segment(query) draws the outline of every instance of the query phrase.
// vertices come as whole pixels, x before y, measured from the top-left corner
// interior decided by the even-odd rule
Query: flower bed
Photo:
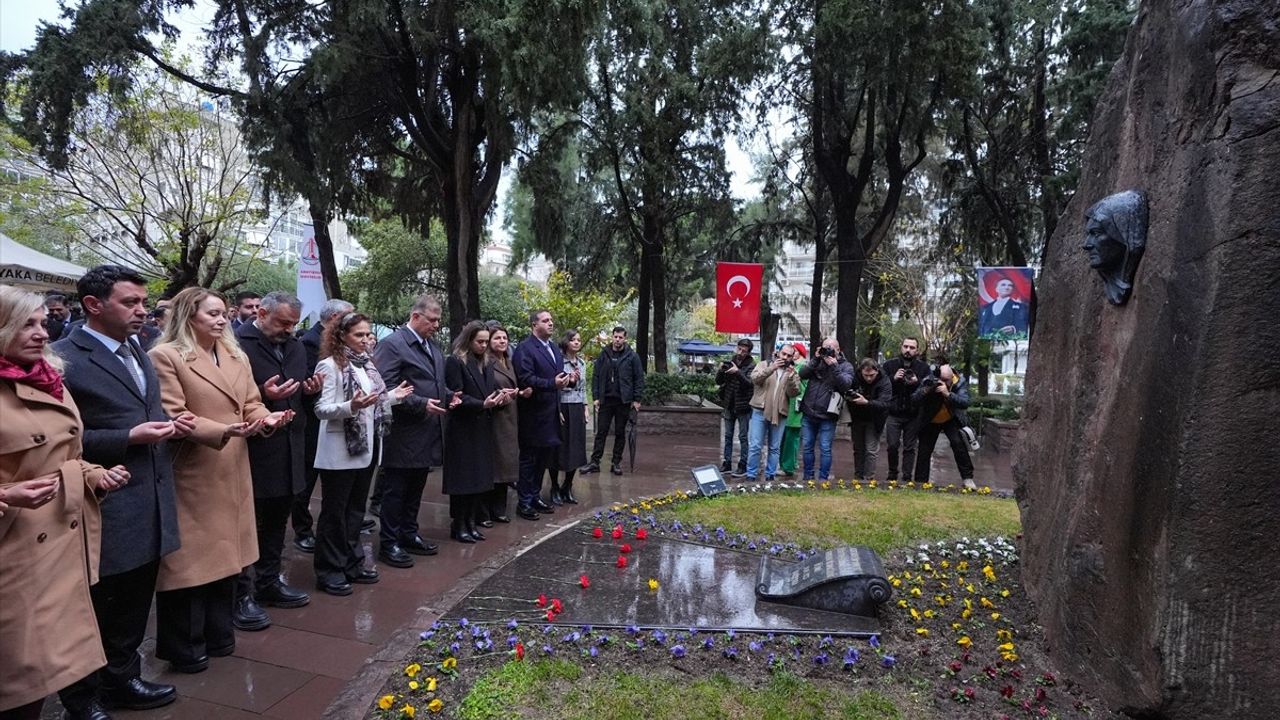
[[[472,718],[510,716],[512,709],[495,700],[494,685],[512,663],[540,663],[537,672],[571,668],[564,677],[547,679],[549,704],[532,702],[515,714],[538,718],[589,717],[600,710],[590,697],[592,688],[628,673],[686,684],[689,677],[725,676],[741,686],[734,692],[751,693],[780,678],[795,678],[810,693],[832,693],[847,698],[858,692],[884,693],[904,718],[925,714],[961,718],[1108,716],[1076,686],[1059,678],[1046,658],[1029,603],[1018,580],[1019,569],[1015,538],[967,537],[892,551],[883,558],[896,594],[882,610],[882,633],[869,639],[797,634],[710,632],[702,628],[632,627],[613,629],[561,625],[556,619],[573,596],[603,582],[633,582],[649,593],[667,592],[655,579],[638,577],[635,573],[585,569],[572,578],[543,578],[546,591],[525,600],[529,606],[502,622],[481,624],[462,619],[437,623],[423,630],[402,675],[389,680],[372,713],[374,717],[401,718],[423,713]],[[689,526],[669,517],[669,508],[698,498],[679,492],[617,506],[597,514],[582,532],[591,541],[616,547],[618,568],[626,568],[631,553],[643,553],[651,535],[663,534],[764,554],[801,558],[819,550],[765,537],[748,537],[724,527]],[[838,482],[759,486],[737,492],[805,494],[819,492],[969,492],[945,487]]]

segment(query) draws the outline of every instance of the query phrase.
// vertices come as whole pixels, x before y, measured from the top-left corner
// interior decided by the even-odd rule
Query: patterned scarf
[[[390,400],[386,395],[386,386],[368,354],[355,352],[349,348],[343,348],[346,365],[344,369],[344,393],[346,401],[350,401],[361,388],[354,369],[358,367],[365,370],[369,378],[371,386],[371,394],[378,395],[379,399],[369,408],[362,409],[343,421],[344,434],[348,452],[352,456],[361,455],[369,451],[370,441],[362,415],[371,410],[374,414],[373,424],[375,437],[385,434],[391,416],[385,412]]]
[[[39,359],[28,368],[23,368],[0,355],[0,378],[11,380],[25,384],[50,395],[59,401],[63,401],[63,380],[61,374],[43,358]]]

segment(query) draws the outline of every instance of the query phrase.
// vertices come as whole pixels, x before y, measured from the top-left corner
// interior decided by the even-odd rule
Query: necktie
[[[121,359],[135,383],[140,393],[145,395],[146,389],[145,384],[145,380],[142,375],[140,363],[137,360],[128,341],[127,340],[116,348],[116,353]]]

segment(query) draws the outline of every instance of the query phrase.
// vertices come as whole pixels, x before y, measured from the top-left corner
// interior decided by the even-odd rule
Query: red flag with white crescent
[[[754,333],[759,331],[762,287],[764,268],[763,264],[719,262],[716,271],[716,331],[727,333]]]

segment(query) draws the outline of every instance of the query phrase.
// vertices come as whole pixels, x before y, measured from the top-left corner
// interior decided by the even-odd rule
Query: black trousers
[[[383,548],[409,540],[419,535],[418,514],[424,489],[430,472],[430,468],[394,468],[382,467],[379,471],[379,482],[382,492],[380,516],[380,542]]]
[[[509,483],[496,483],[494,488],[483,495],[479,505],[478,518],[483,519],[492,519],[507,515]]]
[[[625,443],[626,425],[631,408],[630,404],[619,401],[603,400],[598,408],[596,432],[593,449],[590,461],[598,465],[603,456],[606,439],[610,425],[613,425],[614,444],[612,450],[612,464],[617,465],[621,464]]]
[[[39,720],[42,714],[42,708],[46,699],[42,698],[41,699],[28,704],[5,710],[0,710],[0,720]]]
[[[449,494],[450,519],[460,521],[474,521],[478,511],[488,493],[475,493],[471,494]]]
[[[237,598],[264,590],[277,582],[282,575],[281,562],[287,527],[296,496],[284,496],[272,498],[254,498],[259,555],[259,559],[240,574],[237,586]]]
[[[899,451],[901,450],[902,481],[912,481],[916,463],[919,423],[914,416],[908,417],[889,415],[884,430],[884,438],[886,442],[888,463],[888,480],[899,479]]]
[[[558,446],[529,446],[521,445],[519,452],[519,476],[517,484],[517,491],[521,505],[529,505],[540,496],[544,477],[548,470],[553,470],[557,461]]]
[[[235,639],[232,617],[237,574],[198,586],[156,593],[157,627],[156,658],[177,663],[193,662],[206,655],[209,648],[222,649],[234,647]]]
[[[918,454],[916,460],[915,481],[921,483],[929,482],[930,462],[939,435],[945,433],[950,445],[962,479],[973,479],[974,469],[967,445],[960,433],[960,423],[953,418],[944,423],[936,423],[928,422],[922,423],[918,431]]]
[[[107,662],[105,667],[58,692],[64,706],[73,712],[83,711],[102,689],[110,690],[122,687],[141,674],[141,655],[138,650],[144,639],[160,563],[158,559],[131,570],[99,578],[99,582],[89,588]]]
[[[360,532],[374,467],[352,470],[322,470],[321,481],[322,501],[320,514],[316,528],[316,545],[313,561],[318,582],[334,584],[347,581],[359,573],[365,558],[360,538]]]
[[[309,507],[320,472],[313,465],[318,449],[319,420],[308,412],[308,426],[306,430],[305,458],[306,464],[304,489],[295,498],[292,510],[292,524],[295,537],[300,538],[312,537],[314,535],[313,520]]]

